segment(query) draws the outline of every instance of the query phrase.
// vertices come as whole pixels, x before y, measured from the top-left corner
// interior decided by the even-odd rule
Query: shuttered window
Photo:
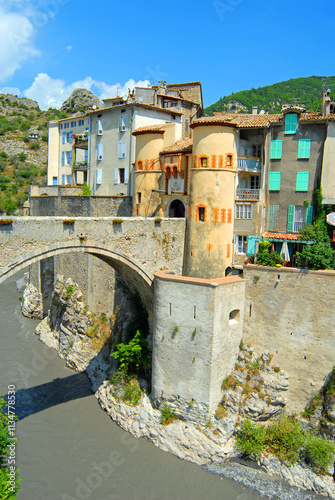
[[[279,209],[279,205],[270,204],[269,207],[268,227],[268,230],[278,230],[278,221]]]
[[[103,135],[104,124],[102,119],[98,119],[97,122],[97,135]]]
[[[121,114],[119,117],[119,131],[125,131],[127,128],[127,124],[128,116],[125,114]]]
[[[310,157],[311,143],[311,139],[299,139],[298,150],[298,159],[309,159]]]
[[[272,191],[278,191],[280,190],[281,176],[281,172],[270,172],[269,177],[269,190]]]
[[[296,183],[296,191],[308,191],[309,176],[309,172],[307,171],[304,172],[297,172]]]
[[[62,166],[66,165],[65,164],[65,153],[63,150],[62,155]]]
[[[294,226],[295,207],[294,205],[289,205],[288,208],[287,228],[288,233],[289,232],[293,232]]]
[[[118,158],[121,159],[126,157],[126,141],[119,141],[118,146]]]
[[[62,176],[62,185],[65,185],[66,183],[66,177],[64,173]]]
[[[272,140],[271,143],[270,159],[281,159],[282,157],[282,140]]]
[[[97,147],[97,160],[101,161],[103,158],[103,146],[102,144],[98,144]]]
[[[64,131],[62,134],[62,143],[65,144],[66,142],[66,134]]]
[[[297,123],[297,114],[291,113],[285,115],[285,134],[294,134],[296,133]]]
[[[96,184],[102,184],[102,169],[96,169]]]

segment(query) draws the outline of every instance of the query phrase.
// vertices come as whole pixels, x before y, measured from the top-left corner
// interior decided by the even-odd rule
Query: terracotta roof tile
[[[267,232],[264,232],[262,235],[263,238],[267,238],[281,240],[285,240],[300,241],[300,236],[299,234],[285,233]]]
[[[192,152],[193,140],[192,138],[186,138],[188,139],[184,139],[177,142],[173,145],[169,147],[168,147],[161,151],[161,154],[167,154],[183,152],[187,153],[188,152]]]
[[[221,113],[214,113],[214,116],[218,117],[222,117],[224,119],[229,119],[234,120],[239,128],[263,128],[268,127],[270,123],[276,123],[281,124],[283,119],[283,114],[256,114],[258,115],[243,113]]]
[[[163,134],[167,126],[171,124],[153,124],[151,125],[140,127],[134,130],[132,134],[134,135],[138,135],[148,133],[161,133]]]

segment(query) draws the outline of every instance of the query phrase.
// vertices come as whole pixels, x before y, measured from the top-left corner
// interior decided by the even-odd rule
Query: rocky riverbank
[[[115,370],[115,364],[110,357],[110,341],[108,336],[104,336],[103,327],[86,307],[80,290],[72,280],[57,276],[49,314],[38,326],[35,332],[42,342],[55,349],[71,368],[86,372],[91,381],[93,390],[101,406],[120,427],[137,437],[144,437],[163,450],[172,453],[178,457],[198,464],[216,468],[216,473],[224,473],[226,463],[238,455],[235,443],[235,427],[243,417],[256,421],[265,421],[283,411],[286,403],[286,395],[289,385],[288,377],[279,368],[271,365],[272,357],[268,352],[256,358],[249,346],[242,346],[234,372],[223,383],[223,398],[216,413],[206,425],[195,420],[194,412],[190,411],[190,420],[175,419],[168,425],[163,425],[161,409],[154,408],[146,391],[146,381],[139,381],[143,391],[138,404],[134,405],[124,402],[117,383],[112,381]],[[294,485],[335,499],[335,490],[332,476],[318,476],[309,468],[300,464],[287,466],[271,455],[261,456],[258,462],[259,468],[270,475],[281,478]],[[114,318],[112,328],[114,332],[122,330],[131,319],[127,313]]]

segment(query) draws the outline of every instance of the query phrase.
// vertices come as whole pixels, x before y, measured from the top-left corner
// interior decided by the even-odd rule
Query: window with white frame
[[[237,238],[237,253],[242,254],[246,254],[247,252],[247,247],[248,237],[246,236],[238,235]]]
[[[103,136],[101,135],[103,135],[104,125],[103,119],[98,119],[97,122],[97,135]]]
[[[127,184],[128,182],[128,168],[116,168],[114,171],[114,184]]]
[[[103,144],[98,144],[97,147],[97,160],[99,161],[103,160]]]
[[[253,189],[259,189],[259,176],[251,176],[250,179],[250,188]]]
[[[71,165],[72,161],[72,151],[66,151],[65,154],[65,164],[67,165]]]
[[[251,219],[252,217],[252,205],[250,204],[244,204],[240,203],[242,204],[236,204],[235,207],[235,218],[238,219]]]

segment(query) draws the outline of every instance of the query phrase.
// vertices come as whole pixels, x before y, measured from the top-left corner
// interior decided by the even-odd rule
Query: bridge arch
[[[104,261],[120,274],[132,292],[137,292],[141,298],[147,309],[149,316],[149,322],[151,323],[153,307],[153,278],[142,268],[135,262],[125,255],[102,247],[94,246],[60,246],[57,244],[53,247],[51,245],[47,251],[35,251],[30,254],[25,254],[20,257],[16,256],[15,262],[11,263],[5,268],[0,268],[0,283],[4,281],[17,272],[41,260],[63,254],[77,252],[84,253],[88,253]]]

